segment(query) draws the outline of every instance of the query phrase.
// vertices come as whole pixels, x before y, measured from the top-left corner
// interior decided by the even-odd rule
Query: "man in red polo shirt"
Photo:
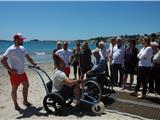
[[[29,103],[27,98],[28,94],[28,91],[29,85],[27,76],[24,70],[24,66],[25,58],[33,65],[35,66],[37,65],[33,60],[28,54],[25,49],[22,45],[23,45],[23,41],[25,38],[19,33],[15,35],[14,34],[13,40],[14,38],[14,44],[7,49],[5,53],[4,53],[2,57],[1,62],[3,65],[7,70],[9,74],[12,87],[11,95],[13,100],[14,104],[16,110],[20,109],[20,108],[17,102],[17,90],[19,85],[22,84],[23,86],[23,91],[22,89],[23,97],[23,104],[27,106],[31,105],[31,103]],[[10,65],[9,65],[7,60],[9,60]]]

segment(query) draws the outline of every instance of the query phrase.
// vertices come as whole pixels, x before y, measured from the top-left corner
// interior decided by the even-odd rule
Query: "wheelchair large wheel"
[[[107,76],[105,79],[102,89],[102,97],[106,97],[111,95],[113,91],[113,86],[110,79],[110,76]]]
[[[57,93],[51,93],[47,95],[46,95],[43,101],[43,105],[45,109],[47,112],[47,113],[52,114],[58,114],[63,110],[64,104],[64,100],[62,96]]]
[[[99,82],[94,81],[94,78],[93,80],[92,79],[85,81],[83,90],[84,88],[84,91],[82,92],[92,97],[98,101],[100,101],[102,94],[101,88],[100,87],[98,83]]]

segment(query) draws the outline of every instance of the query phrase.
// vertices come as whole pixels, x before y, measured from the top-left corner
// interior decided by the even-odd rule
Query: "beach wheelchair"
[[[95,73],[93,76],[95,77],[89,77],[84,80],[85,82],[85,89],[87,93],[98,101],[102,100],[100,99],[102,98],[110,96],[110,95],[116,91],[113,90],[113,86],[111,81],[111,77],[105,72],[101,73]]]
[[[32,66],[28,66],[28,68],[32,69],[34,71],[38,74],[42,81],[46,92],[46,95],[43,100],[43,106],[47,112],[47,113],[52,114],[60,114],[64,112],[62,112],[64,108],[65,107],[71,105],[72,102],[75,98],[72,96],[66,98],[61,95],[60,92],[57,91],[53,92],[52,88],[53,84],[51,78],[49,76],[43,69]],[[98,85],[95,81],[89,81],[89,80],[85,82],[83,86],[85,86],[81,89],[80,102],[79,106],[81,106],[85,107],[85,108],[90,110],[95,113],[102,113],[104,111],[105,107],[103,103],[100,100],[101,91],[97,91],[100,90],[101,90]],[[93,85],[96,89],[96,95],[98,96],[93,96]],[[48,80],[44,80],[44,76],[41,75],[41,71],[46,76]],[[92,90],[89,89],[91,88]],[[100,94],[98,94],[99,92]],[[46,81],[48,82],[45,82]],[[92,93],[89,93],[90,92]]]

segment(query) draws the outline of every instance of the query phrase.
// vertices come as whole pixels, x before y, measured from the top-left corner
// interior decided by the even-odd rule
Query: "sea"
[[[34,60],[35,61],[38,63],[43,62],[49,62],[53,61],[52,57],[52,53],[55,48],[56,50],[56,42],[54,41],[30,41],[28,42],[24,42],[24,44],[23,45],[29,54]],[[0,56],[5,52],[7,48],[11,46],[13,43],[13,41],[4,41],[0,40]],[[75,42],[69,42],[69,44],[68,48],[72,50],[76,46]],[[92,50],[96,48],[96,44],[94,43],[89,43],[89,48]],[[109,43],[105,43],[106,49],[110,48],[109,47]],[[136,46],[139,48],[142,46],[138,45]],[[1,63],[0,66],[1,67],[2,67]]]
[[[40,62],[46,62],[53,61],[52,58],[52,53],[55,48],[56,50],[56,43],[55,41],[51,42],[53,41],[46,42],[48,41],[32,41],[30,42],[24,42],[24,44],[23,45],[29,54],[35,61]],[[5,52],[7,48],[11,46],[14,43],[11,41],[1,41],[0,39],[0,55],[1,55]],[[69,42],[69,44],[68,48],[72,50],[76,46],[75,42]],[[95,49],[96,47],[97,46],[93,43],[89,43],[89,46],[91,50]],[[109,46],[109,44],[106,44],[107,49]]]

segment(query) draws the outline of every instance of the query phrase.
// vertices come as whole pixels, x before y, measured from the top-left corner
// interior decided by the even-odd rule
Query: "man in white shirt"
[[[101,59],[103,59],[107,62],[103,64],[106,64],[106,68],[105,66],[106,69],[105,71],[107,76],[108,75],[109,75],[108,67],[108,63],[107,63],[109,56],[109,51],[107,51],[105,45],[103,41],[100,41],[99,44],[99,54],[101,57]]]
[[[57,51],[56,50],[56,54],[60,56],[61,57],[65,64],[64,71],[66,73],[67,77],[69,77],[70,71],[70,64],[71,60],[72,52],[69,48],[68,50],[68,43],[66,42],[63,43],[63,48]]]
[[[123,41],[122,38],[118,37],[116,39],[116,44],[113,48],[112,63],[112,81],[113,85],[117,85],[118,82],[118,71],[120,72],[120,76],[119,79],[120,77],[119,83],[118,85],[121,86],[123,82],[123,78],[122,67],[124,60],[124,54],[125,50],[123,45]]]
[[[19,110],[20,108],[17,102],[17,90],[19,85],[22,84],[23,86],[23,91],[22,89],[23,96],[23,100],[24,98],[23,104],[27,106],[31,105],[31,103],[29,103],[27,98],[28,94],[28,91],[29,85],[27,76],[24,70],[24,65],[25,59],[23,58],[27,57],[26,58],[31,64],[35,66],[37,65],[33,60],[28,54],[25,49],[22,45],[23,45],[23,41],[25,38],[19,33],[15,35],[14,34],[13,40],[14,38],[14,44],[7,49],[5,53],[4,53],[1,61],[2,65],[6,68],[9,74],[12,87],[12,91],[11,93],[14,104],[16,110]],[[10,64],[9,66],[7,59],[8,61],[9,59]]]

